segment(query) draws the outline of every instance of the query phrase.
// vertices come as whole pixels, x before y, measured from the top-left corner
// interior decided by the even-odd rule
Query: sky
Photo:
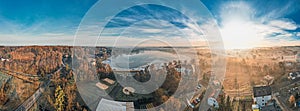
[[[171,3],[174,4],[180,4],[180,8],[176,9],[160,5],[142,5],[124,9],[119,13],[113,16],[106,17],[110,11],[120,8],[120,4],[111,3],[102,5],[102,10],[90,10],[96,7],[97,0],[74,0],[71,2],[67,0],[30,0],[24,1],[0,0],[0,45],[73,45],[78,30],[85,31],[82,36],[98,37],[100,30],[99,26],[104,26],[103,38],[99,40],[98,45],[110,45],[115,44],[127,46],[136,43],[148,43],[157,45],[155,41],[163,41],[170,45],[176,45],[183,46],[187,44],[192,45],[207,45],[207,40],[212,40],[207,32],[220,32],[220,38],[226,48],[246,48],[272,46],[279,46],[300,45],[300,0],[289,0],[285,1],[279,0],[252,0],[240,1],[236,0],[232,1],[228,0],[201,0],[202,4],[198,7],[187,3]],[[87,21],[93,22],[93,25],[86,26],[81,22],[85,19],[89,19]],[[86,17],[86,14],[97,15],[95,19]],[[216,24],[218,28],[212,28],[212,24]],[[211,14],[202,13],[205,9]],[[101,15],[103,19],[97,19]],[[106,25],[103,21],[109,21]],[[151,40],[155,39],[150,42],[142,42]]]

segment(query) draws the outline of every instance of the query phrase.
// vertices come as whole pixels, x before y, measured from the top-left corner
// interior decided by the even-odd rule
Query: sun
[[[234,19],[236,20],[233,20],[223,23],[223,27],[220,28],[222,38],[224,43],[225,49],[246,49],[253,48],[258,45],[259,41],[260,43],[260,38],[257,34],[257,32],[255,28],[255,24],[251,22],[247,21],[240,20]]]
[[[255,15],[255,10],[245,2],[231,2],[227,4],[225,4],[222,9],[221,7],[220,14],[221,24],[220,29],[221,35],[223,39],[224,45],[226,49],[246,49],[256,47],[261,43],[262,36],[259,36],[259,31],[257,28],[258,23],[257,22],[255,18],[253,18],[254,13]]]

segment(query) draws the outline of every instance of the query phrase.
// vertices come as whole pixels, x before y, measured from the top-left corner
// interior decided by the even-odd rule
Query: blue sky
[[[300,0],[283,1],[279,0],[251,0],[241,1],[201,0],[214,17],[207,17],[197,13],[202,8],[196,7],[192,7],[187,3],[182,3],[179,10],[175,11],[162,6],[151,5],[127,9],[115,16],[106,27],[107,36],[112,37],[121,35],[113,35],[125,26],[126,30],[122,34],[130,39],[135,39],[141,36],[146,36],[150,38],[171,38],[178,39],[182,36],[189,36],[186,38],[191,40],[200,39],[198,44],[202,44],[203,36],[206,33],[192,31],[191,29],[197,28],[205,30],[210,28],[210,21],[217,22],[221,34],[225,45],[229,48],[244,48],[260,46],[300,45],[300,30],[299,26],[300,22]],[[0,0],[0,45],[72,45],[73,39],[77,29],[81,21],[87,12],[97,1],[95,0],[75,0],[71,2],[67,0],[30,0],[24,1]],[[103,6],[108,10],[103,10],[91,11],[92,14],[107,13],[117,7],[115,3],[108,6]],[[161,17],[161,22],[157,21],[143,21],[148,17]],[[188,17],[197,21],[197,26],[191,25]],[[101,20],[98,19],[94,20],[90,20],[101,24]],[[147,11],[152,11],[149,16]],[[125,24],[133,24],[130,27]],[[85,30],[93,30],[93,28]]]
[[[75,0],[71,2],[66,0],[32,0],[22,1],[4,0],[0,0],[0,15],[1,33],[6,33],[10,34],[19,33],[28,33],[21,30],[25,30],[29,33],[35,34],[51,32],[64,32],[66,31],[74,34],[74,30],[68,30],[68,28],[75,29],[86,12],[97,0]],[[34,27],[39,29],[33,30],[29,28],[34,28]]]

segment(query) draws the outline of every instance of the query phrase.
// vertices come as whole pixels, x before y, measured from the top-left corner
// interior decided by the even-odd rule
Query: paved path
[[[63,63],[62,66],[64,67],[60,67],[59,69],[54,72],[50,74],[45,75],[48,77],[48,80],[44,82],[36,92],[24,102],[14,111],[28,111],[41,96],[42,94],[51,82],[51,79],[52,75],[60,71],[62,68],[65,67],[64,63],[62,62]]]
[[[51,74],[47,74],[48,78],[48,80],[44,82],[36,92],[24,102],[14,111],[28,111],[41,96],[42,94],[51,82],[51,78],[54,73],[55,75],[55,73],[60,71],[63,68],[59,68],[58,70]]]
[[[281,101],[279,101],[278,97],[274,95],[273,96],[277,103],[283,111],[289,111],[289,109],[285,106],[287,105],[283,105]]]
[[[6,74],[17,78],[27,82],[34,83],[38,80],[39,80],[40,76],[27,74],[18,72],[11,71],[3,68],[0,68],[0,71],[5,73]]]

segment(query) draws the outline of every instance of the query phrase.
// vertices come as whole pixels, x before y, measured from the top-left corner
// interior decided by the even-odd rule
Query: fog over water
[[[112,57],[108,59],[112,61],[111,62],[110,64],[113,69],[122,70],[129,69],[127,68],[132,69],[139,68],[146,65],[155,64],[161,64],[170,62],[174,60],[189,60],[188,56],[178,55],[174,53],[171,53],[163,51],[144,51],[137,54],[123,54],[113,57]]]

